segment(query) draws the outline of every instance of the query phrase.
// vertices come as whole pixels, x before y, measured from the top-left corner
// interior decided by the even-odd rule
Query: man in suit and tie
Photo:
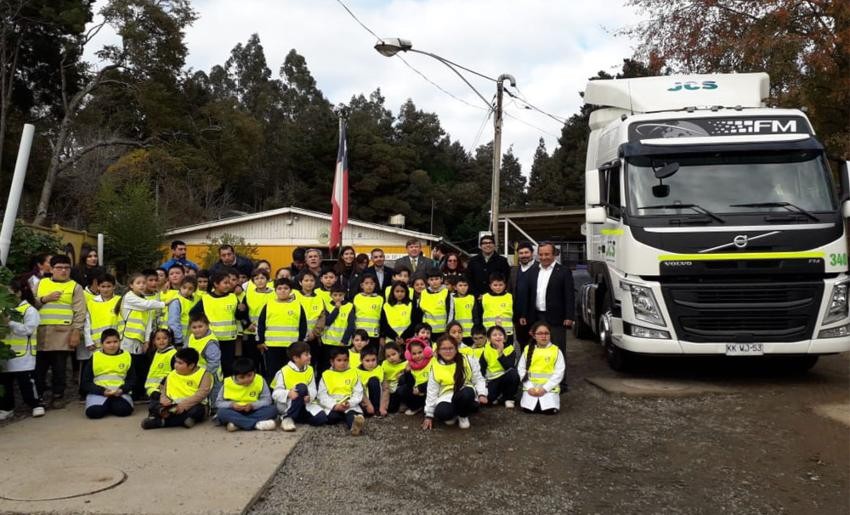
[[[421,241],[417,238],[411,238],[406,243],[407,255],[395,261],[395,268],[404,266],[411,270],[411,279],[418,277],[425,277],[429,271],[436,268],[436,263],[422,254],[422,246]]]
[[[526,312],[526,307],[528,303],[531,269],[537,265],[534,259],[534,249],[532,244],[526,240],[518,244],[516,252],[519,264],[512,266],[509,281],[508,288],[514,299],[514,314],[515,334],[517,339],[523,347],[530,341],[529,326],[526,319],[522,318],[522,314]]]
[[[391,284],[394,271],[390,268],[385,266],[385,254],[383,250],[379,248],[376,248],[371,251],[371,259],[372,265],[365,270],[365,273],[374,274],[378,281],[377,289],[376,290],[379,294],[383,294],[385,288]]]
[[[529,270],[529,289],[526,306],[520,321],[530,325],[539,320],[547,322],[551,327],[551,341],[563,352],[566,359],[566,347],[567,329],[572,327],[575,317],[575,309],[574,290],[572,274],[569,268],[561,264],[555,262],[556,250],[552,243],[543,243],[538,246],[538,264]],[[561,384],[562,392],[567,390],[566,372]]]

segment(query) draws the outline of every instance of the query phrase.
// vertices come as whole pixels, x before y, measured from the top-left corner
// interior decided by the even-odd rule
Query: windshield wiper
[[[704,214],[721,223],[725,223],[724,219],[697,204],[665,204],[661,205],[654,205],[637,207],[638,210],[645,209],[677,209],[684,208],[691,209],[699,213]]]
[[[809,211],[794,204],[789,202],[780,201],[778,202],[767,202],[755,203],[733,204],[728,207],[736,207],[757,208],[761,207],[770,208],[784,208],[788,211],[802,214],[814,221],[820,221],[817,217]]]

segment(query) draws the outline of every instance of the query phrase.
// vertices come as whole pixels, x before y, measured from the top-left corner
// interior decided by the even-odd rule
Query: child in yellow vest
[[[463,331],[462,340],[465,345],[472,347],[472,328],[474,324],[474,315],[476,300],[474,296],[469,293],[469,280],[463,276],[452,276],[449,283],[453,285],[453,291],[452,295],[454,308],[454,320],[461,324]]]
[[[334,304],[331,296],[332,290],[337,281],[337,277],[333,268],[327,268],[322,270],[320,281],[321,286],[315,290],[317,295],[321,298],[325,304],[325,309],[328,314],[334,309]]]
[[[480,360],[487,342],[487,331],[483,325],[477,324],[472,327],[472,353],[475,358]]]
[[[245,305],[249,319],[249,325],[243,330],[242,345],[242,356],[249,358],[254,362],[261,374],[265,373],[263,356],[258,347],[256,335],[261,312],[269,301],[275,298],[274,289],[268,286],[270,275],[268,270],[258,268],[253,271],[251,281],[247,285],[242,303]]]
[[[120,319],[115,309],[116,305],[121,301],[121,296],[115,294],[116,279],[110,274],[104,274],[99,277],[98,284],[98,294],[92,298],[87,300],[87,314],[84,334],[85,348],[89,355],[100,347],[100,339],[103,331],[110,328],[118,329]],[[80,345],[78,349],[78,359],[80,356]]]
[[[213,400],[217,396],[223,377],[221,367],[221,354],[220,345],[214,333],[210,330],[209,323],[205,315],[196,313],[190,316],[190,335],[188,343],[188,347],[196,350],[199,353],[198,366],[204,369],[210,373],[213,380],[210,393]]]
[[[337,284],[332,287],[332,294],[333,307],[326,319],[326,326],[322,336],[322,356],[315,371],[320,374],[330,366],[331,353],[334,349],[347,347],[355,329],[355,323],[356,311],[354,305],[346,300],[347,292],[343,285]]]
[[[428,288],[420,293],[419,308],[422,313],[422,321],[431,325],[434,339],[438,338],[445,332],[448,322],[454,319],[453,300],[448,290],[443,283],[442,273],[439,270],[433,269],[427,273]]]
[[[325,327],[327,311],[327,306],[324,298],[317,293],[316,286],[317,279],[315,275],[308,270],[304,270],[298,274],[296,281],[301,289],[294,292],[298,297],[304,309],[307,325],[307,332],[304,340],[311,346],[311,355],[318,359],[321,352],[321,335]]]
[[[295,423],[308,423],[313,426],[319,426],[327,423],[327,416],[317,401],[317,390],[313,367],[310,365],[311,359],[310,346],[305,342],[296,342],[288,348],[290,361],[277,372],[271,384],[273,389],[272,396],[281,419],[281,430],[286,431],[296,431]]]
[[[204,314],[209,321],[211,330],[215,335],[220,347],[221,355],[221,364],[223,376],[232,375],[231,366],[235,358],[237,335],[239,331],[239,321],[248,319],[247,311],[239,310],[239,301],[236,295],[232,292],[238,273],[234,270],[218,270],[212,276],[210,281],[212,288],[211,292],[203,296],[190,312],[190,316],[197,314]]]
[[[249,358],[238,358],[233,365],[233,375],[226,378],[216,400],[217,416],[219,423],[226,424],[227,432],[234,432],[240,430],[255,430],[266,431],[276,429],[277,410],[273,404],[270,390],[263,377],[255,372],[255,364]]]
[[[432,366],[428,382],[425,406],[425,419],[421,427],[427,430],[432,429],[434,419],[452,426],[456,421],[462,430],[470,427],[469,416],[478,410],[478,405],[488,403],[486,384],[478,369],[471,366],[470,359],[459,352],[457,342],[450,335],[444,335],[437,340],[437,355]]]
[[[326,414],[328,424],[334,424],[344,421],[349,428],[353,436],[358,436],[362,433],[365,422],[360,405],[363,398],[363,388],[358,378],[356,370],[349,368],[348,351],[342,347],[332,349],[331,358],[331,368],[323,373],[318,388],[318,401]]]
[[[198,365],[199,359],[199,353],[190,346],[177,350],[174,359],[174,369],[166,377],[160,387],[160,394],[157,400],[151,402],[149,408],[149,416],[142,421],[141,425],[142,429],[152,429],[164,427],[183,427],[190,428],[203,421],[209,412],[208,400],[213,383],[213,376]]]
[[[109,414],[125,418],[133,413],[133,402],[130,394],[135,383],[135,373],[130,353],[120,348],[120,339],[118,331],[114,329],[106,329],[101,335],[101,349],[94,353],[91,360],[86,363],[82,372],[81,385],[81,391],[86,392],[85,407],[85,415],[92,419],[99,419]]]
[[[489,285],[490,291],[481,296],[476,311],[476,322],[482,324],[488,330],[494,326],[499,326],[503,328],[508,338],[506,343],[509,345],[513,343],[514,326],[513,325],[513,295],[506,290],[506,280],[501,274],[495,273],[489,277]]]
[[[519,385],[519,377],[516,367],[516,355],[513,344],[508,343],[506,332],[499,326],[493,326],[488,330],[487,335],[488,342],[485,346],[482,355],[478,359],[482,375],[486,378],[488,393],[488,400],[491,405],[496,405],[502,399],[506,408],[511,409],[515,407],[515,399]]]
[[[401,282],[408,291],[408,298],[413,300],[414,292],[413,288],[409,286],[410,270],[407,266],[402,265],[396,268],[395,267],[392,277],[392,283],[384,289],[384,297],[387,302],[394,296],[392,290],[397,282]]]
[[[197,272],[196,277],[197,283],[197,287],[196,294],[201,298],[208,293],[209,289],[209,284],[210,274],[209,270],[203,269]]]
[[[189,325],[190,313],[192,309],[199,301],[200,297],[194,293],[198,285],[196,279],[191,277],[185,277],[182,281],[175,297],[176,300],[169,305],[167,325],[174,336],[174,345],[179,348],[184,347],[188,342],[190,332]]]
[[[405,372],[399,384],[398,391],[400,399],[408,407],[404,415],[411,416],[419,412],[424,407],[428,379],[432,362],[433,352],[427,338],[416,337],[407,341],[407,347],[404,354],[407,363]]]
[[[413,304],[409,293],[409,289],[406,284],[400,281],[395,281],[392,285],[387,288],[390,290],[390,296],[383,306],[381,316],[381,335],[389,341],[393,341],[401,345],[405,340],[413,335]]]
[[[389,413],[395,413],[399,410],[402,400],[402,396],[400,388],[402,380],[407,368],[407,363],[402,356],[401,348],[394,340],[386,343],[384,348],[385,356],[385,360],[381,363],[387,392],[386,401],[382,407],[382,415]]]
[[[159,388],[162,382],[165,378],[173,369],[173,362],[176,350],[173,344],[172,334],[170,329],[164,329],[160,328],[155,331],[152,338],[155,350],[145,383],[146,394],[148,395],[151,401],[157,400],[160,394]]]
[[[378,365],[378,357],[377,350],[371,347],[367,347],[361,351],[360,356],[361,363],[356,369],[358,378],[363,388],[365,394],[361,402],[361,406],[366,416],[377,416],[382,417],[387,415],[387,411],[389,396],[388,385],[384,379],[383,368]]]
[[[2,340],[15,355],[10,359],[0,362],[0,385],[2,385],[2,397],[0,397],[0,421],[14,416],[15,400],[14,384],[16,381],[23,401],[31,408],[33,417],[39,417],[45,415],[45,409],[36,392],[34,373],[36,365],[36,334],[40,321],[39,313],[31,304],[35,301],[25,279],[11,279],[9,289],[19,302],[14,310],[22,316],[21,321],[8,319],[9,333]]]
[[[518,366],[518,374],[522,381],[522,397],[520,403],[523,411],[530,413],[538,413],[555,414],[560,410],[560,384],[563,378],[565,367],[565,360],[563,354],[551,341],[551,328],[543,321],[534,324],[530,330],[534,343],[526,346]]]
[[[303,341],[307,330],[306,314],[301,303],[293,292],[293,282],[289,279],[275,279],[275,299],[269,300],[261,312],[258,323],[257,339],[258,347],[264,358],[266,374],[271,377],[288,362],[288,347],[297,341]]]
[[[380,348],[382,338],[380,338],[380,322],[383,305],[383,298],[375,290],[377,286],[377,279],[373,274],[367,273],[360,278],[359,292],[354,296],[353,301],[355,312],[355,325],[356,329],[362,329],[367,332],[370,340],[370,345],[376,349]]]

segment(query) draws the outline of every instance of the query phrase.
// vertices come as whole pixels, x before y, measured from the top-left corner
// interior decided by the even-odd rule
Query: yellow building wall
[[[273,272],[279,268],[289,266],[292,262],[292,252],[298,247],[285,245],[261,245],[257,247],[258,253],[251,258],[255,261],[265,259],[271,263]],[[373,248],[379,248],[383,249],[388,260],[392,260],[407,254],[405,246],[393,246],[371,245],[367,247],[354,247],[357,254],[362,253],[369,254]],[[187,244],[187,258],[203,267],[203,256],[207,253],[207,245],[199,245]],[[423,254],[430,257],[431,249],[429,245],[423,245]],[[170,251],[166,251],[166,260],[170,255]],[[325,254],[325,259],[330,258]]]

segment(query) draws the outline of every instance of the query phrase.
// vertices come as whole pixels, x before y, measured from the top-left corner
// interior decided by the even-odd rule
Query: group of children
[[[392,284],[379,293],[375,275],[361,275],[356,295],[340,285],[333,270],[327,269],[318,277],[306,270],[294,278],[281,277],[271,280],[269,263],[261,262],[250,278],[226,268],[214,273],[188,273],[181,265],[130,275],[124,296],[115,295],[116,280],[105,274],[86,284],[87,309],[84,343],[77,348],[77,358],[82,362],[81,391],[86,397],[86,415],[91,418],[131,415],[134,400],[149,397],[149,416],[141,422],[144,429],[175,426],[191,427],[211,414],[230,431],[275,429],[279,418],[282,431],[294,431],[296,423],[320,425],[344,422],[355,436],[363,431],[366,417],[381,417],[401,411],[410,416],[424,409],[423,428],[431,429],[434,419],[468,429],[470,416],[483,404],[502,404],[513,409],[518,390],[522,390],[520,404],[524,411],[554,413],[559,409],[559,385],[564,373],[564,357],[551,340],[548,325],[537,322],[530,331],[534,342],[519,352],[514,346],[513,304],[503,276],[490,277],[490,292],[477,299],[469,294],[469,281],[461,275],[446,285],[438,271],[410,280],[410,271],[402,267],[394,271]],[[32,335],[32,306],[21,296],[20,312],[30,315],[29,328],[19,323],[11,328],[24,339]]]

